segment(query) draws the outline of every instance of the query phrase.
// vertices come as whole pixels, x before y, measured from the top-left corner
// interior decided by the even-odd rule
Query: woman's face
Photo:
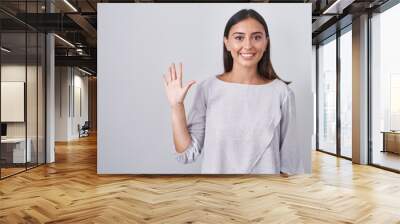
[[[240,66],[249,67],[256,66],[262,57],[268,43],[264,28],[261,23],[256,20],[252,18],[248,18],[232,26],[228,34],[228,38],[224,37],[225,46],[232,56],[234,63]]]

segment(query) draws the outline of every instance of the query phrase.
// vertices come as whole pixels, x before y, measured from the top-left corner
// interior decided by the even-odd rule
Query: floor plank
[[[400,223],[400,175],[373,167],[353,164],[349,161],[318,152],[313,152],[313,174],[294,176],[287,178],[270,175],[204,175],[96,175],[96,137],[92,136],[68,143],[56,143],[56,163],[42,166],[0,181],[0,223],[375,223]]]

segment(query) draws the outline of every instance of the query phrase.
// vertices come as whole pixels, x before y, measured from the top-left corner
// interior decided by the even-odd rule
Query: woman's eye
[[[260,36],[255,36],[254,39],[257,40],[261,40],[262,37]]]
[[[238,40],[243,40],[243,37],[241,36],[236,36],[235,39]]]

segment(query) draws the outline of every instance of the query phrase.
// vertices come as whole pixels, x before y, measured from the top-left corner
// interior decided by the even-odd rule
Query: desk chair
[[[79,137],[79,138],[82,137],[86,137],[90,134],[88,133],[90,128],[89,121],[85,121],[84,125],[80,127],[80,125],[78,125]]]

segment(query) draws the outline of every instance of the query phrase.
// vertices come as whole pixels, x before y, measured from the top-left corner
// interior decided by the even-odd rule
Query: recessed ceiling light
[[[64,0],[64,1],[73,11],[78,12],[78,10],[69,2],[67,1],[69,0]]]
[[[60,36],[56,34],[53,35],[68,45],[74,48],[75,48],[75,45],[74,45],[65,39]]]
[[[3,51],[7,53],[10,53],[12,51],[4,47],[1,47],[1,51]]]
[[[342,14],[344,9],[353,3],[356,0],[335,0],[328,8],[324,10],[322,14]]]
[[[87,71],[82,69],[78,67],[78,71],[79,70],[82,72],[91,76],[92,74]]]

